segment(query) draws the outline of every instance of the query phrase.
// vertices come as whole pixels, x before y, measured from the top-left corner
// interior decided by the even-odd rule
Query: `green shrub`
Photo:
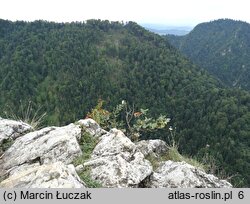
[[[104,109],[103,108],[103,101],[99,99],[97,106],[86,116],[91,118],[101,125],[101,127],[108,130],[112,128],[116,128],[121,130],[133,141],[138,141],[142,133],[155,132],[166,127],[170,120],[170,119],[163,115],[162,115],[155,119],[150,117],[149,118],[147,114],[149,109],[140,109],[139,111],[135,110],[134,105],[130,106],[127,102],[123,100],[121,104],[119,104],[110,112]]]
[[[111,113],[103,108],[103,105],[104,101],[100,99],[99,98],[98,103],[95,107],[96,108],[94,108],[87,114],[86,118],[91,118],[97,122],[101,127],[105,129],[109,127],[108,123],[109,125],[110,115]]]

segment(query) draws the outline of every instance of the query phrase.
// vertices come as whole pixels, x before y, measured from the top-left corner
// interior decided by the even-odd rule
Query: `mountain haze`
[[[233,183],[240,186],[250,186],[249,140],[250,128],[250,94],[244,91],[229,89],[223,86],[222,83],[203,70],[193,64],[179,53],[165,38],[149,32],[134,22],[124,23],[95,20],[89,20],[85,23],[55,23],[43,21],[27,22],[13,22],[0,20],[0,116],[11,110],[18,115],[22,113],[21,101],[24,105],[33,100],[34,108],[40,108],[48,114],[44,125],[61,125],[83,118],[97,103],[98,99],[103,99],[106,104],[106,108],[110,110],[123,100],[135,105],[136,110],[149,108],[151,116],[163,114],[171,118],[171,125],[176,128],[175,140],[179,142],[180,151],[184,154],[195,156],[201,161],[206,159],[208,155],[215,159],[216,165],[230,175],[236,175],[233,179]],[[144,138],[158,137],[168,142],[167,130],[158,135],[144,135]]]
[[[184,54],[194,62],[205,69],[210,73],[219,78],[226,86],[241,88],[246,90],[250,90],[250,24],[240,21],[236,21],[228,19],[221,19],[215,21],[199,24],[187,35],[183,36],[178,36],[168,35],[167,37],[170,42]]]
[[[149,24],[141,24],[141,26],[142,26],[148,30],[152,32],[156,33],[160,35],[164,35],[169,34],[180,36],[188,34],[192,29],[192,27],[184,26],[169,26],[165,25]]]

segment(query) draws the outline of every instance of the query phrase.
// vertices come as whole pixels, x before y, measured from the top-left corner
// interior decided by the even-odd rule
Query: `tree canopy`
[[[228,19],[221,19],[215,21],[199,24],[188,34],[184,36],[178,36],[170,35],[166,36],[171,43],[190,59],[198,65],[204,68],[223,82],[226,86],[244,89],[250,91],[250,64],[249,60],[250,56],[250,24],[240,21],[236,21]]]

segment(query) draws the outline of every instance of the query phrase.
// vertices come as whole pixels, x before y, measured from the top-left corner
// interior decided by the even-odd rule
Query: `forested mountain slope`
[[[202,70],[193,65],[186,59],[163,38],[147,31],[134,23],[123,24],[114,22],[90,20],[85,23],[67,23],[63,24],[40,21],[30,22],[12,22],[0,20],[0,115],[4,115],[5,111],[10,109],[17,114],[21,113],[20,101],[24,104],[32,100],[36,107],[42,106],[41,111],[47,111],[46,125],[65,124],[84,117],[97,102],[100,98],[106,101],[106,108],[110,109],[123,100],[127,100],[130,104],[134,103],[136,108],[149,108],[151,115],[164,114],[171,118],[172,126],[176,128],[176,140],[179,141],[180,151],[185,154],[196,156],[201,160],[208,155],[213,156],[218,166],[225,170],[228,175],[235,175],[233,182],[243,186],[249,186],[250,158],[249,146],[250,122],[250,93],[238,90],[225,89],[219,82]],[[167,131],[157,136],[167,140]]]
[[[231,87],[235,87],[250,90],[250,24],[244,22],[225,19],[221,19],[215,21],[199,24],[186,36],[178,36],[168,35],[167,37],[171,43],[195,63],[208,70],[208,72],[219,78],[222,82]]]

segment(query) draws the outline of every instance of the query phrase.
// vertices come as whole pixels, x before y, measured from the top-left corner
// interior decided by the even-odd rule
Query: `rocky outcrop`
[[[113,129],[110,132],[102,136],[100,141],[95,148],[92,154],[90,161],[86,162],[84,165],[91,168],[91,173],[92,179],[99,181],[104,187],[138,187],[141,182],[149,176],[152,172],[152,167],[149,161],[145,160],[144,156],[138,149],[135,144],[120,131],[121,130]]]
[[[0,117],[0,144],[4,141],[2,140],[8,139],[10,138],[14,140],[19,137],[25,133],[26,133],[32,130],[33,128],[29,125],[21,121],[17,121],[13,120],[4,119]]]
[[[152,157],[157,158],[164,154],[168,151],[168,148],[165,142],[161,140],[157,139],[153,140],[143,140],[136,143],[137,148],[147,157],[147,156],[151,156]]]
[[[94,120],[90,119],[81,120],[75,123],[62,127],[48,127],[35,131],[27,133],[27,131],[31,131],[32,127],[22,122],[0,119],[0,138],[11,138],[14,142],[0,157],[0,187],[11,188],[16,187],[39,188],[81,188],[86,186],[84,182],[78,176],[84,171],[89,171],[91,179],[97,181],[104,187],[144,187],[153,188],[176,187],[182,188],[191,187],[231,187],[231,184],[212,175],[206,173],[184,162],[164,161],[164,155],[168,152],[168,148],[165,142],[161,140],[151,140],[134,143],[119,130],[113,129],[108,132],[102,129]],[[84,153],[78,143],[86,131],[90,134],[97,143],[93,151],[89,160],[74,167],[72,163],[76,158],[81,157]],[[152,167],[153,161],[157,161],[157,167]]]
[[[229,188],[233,186],[225,180],[221,180],[214,176],[210,174],[207,174],[201,170],[194,167],[184,162],[183,162],[164,161],[160,166],[152,175],[148,184],[147,183],[148,187],[159,188],[215,188]]]
[[[77,126],[73,124],[63,127],[50,127],[44,128],[40,130],[29,133],[15,140],[14,144],[5,152],[1,160],[2,165],[1,166],[4,172],[12,173],[10,172],[16,169],[25,164],[31,164],[37,162],[41,164],[47,164],[52,163],[57,161],[61,161],[66,164],[70,164],[74,159],[82,154],[81,150],[77,141],[81,136],[81,129]]]
[[[21,187],[30,188],[81,188],[85,187],[83,183],[78,176],[73,165],[66,165],[61,162],[56,162],[56,163],[40,165],[39,164],[27,166],[22,170],[15,173],[7,179],[0,183],[0,187],[5,188],[23,188]]]
[[[100,127],[98,123],[96,123],[93,119],[87,118],[89,119],[83,119],[78,121],[77,123],[82,127],[90,134],[95,137],[100,137],[102,135],[107,133],[108,132],[104,130]]]
[[[54,172],[59,164],[57,162],[61,162],[65,165],[71,164],[73,160],[82,154],[80,147],[77,140],[79,140],[81,136],[81,128],[77,125],[72,124],[62,127],[49,127],[36,131],[28,133],[16,139],[9,149],[5,151],[0,160],[0,176],[5,178],[9,176],[8,182],[5,186],[9,186],[11,181],[15,181],[14,187],[34,187],[34,186],[39,187],[39,182],[43,176],[43,173],[47,175]],[[67,182],[62,182],[64,177],[58,177],[58,181],[45,182],[44,184],[40,183],[40,187],[50,186],[61,187],[72,183],[71,187],[79,187],[81,186],[71,181],[67,184]],[[59,173],[64,171],[65,175],[69,172],[69,167],[64,167],[58,169]],[[30,182],[26,179],[32,180],[32,175],[34,176],[33,180],[40,180],[34,183]],[[76,174],[68,174],[68,179],[75,177]],[[20,180],[15,178],[20,177]],[[22,185],[27,184],[26,186]]]

